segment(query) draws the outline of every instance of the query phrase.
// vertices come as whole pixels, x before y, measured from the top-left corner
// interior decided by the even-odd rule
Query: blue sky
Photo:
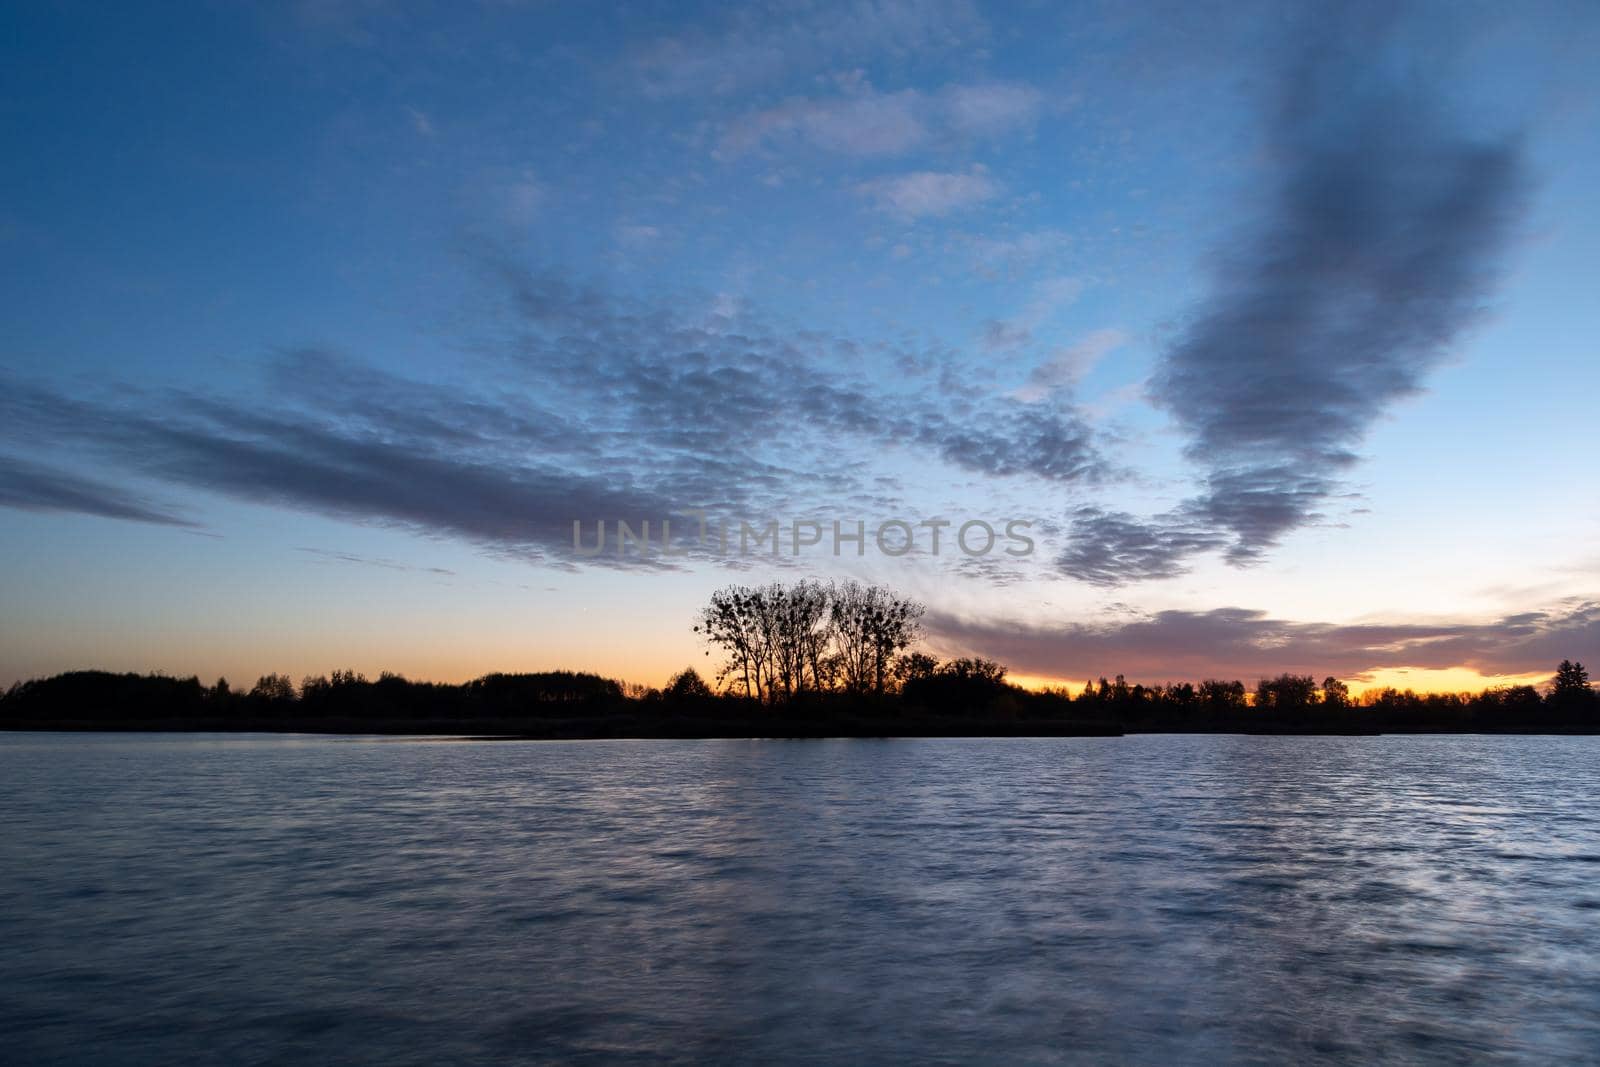
[[[1229,676],[1290,669],[1433,688],[1547,675],[1556,659],[1600,653],[1594,265],[1600,257],[1597,18],[1589,4],[1372,6],[1012,4],[857,0],[835,4],[584,4],[14,5],[0,49],[0,590],[0,681],[86,665],[233,677],[353,666],[441,678],[567,665],[654,683],[701,656],[688,624],[708,590],[731,581],[854,573],[926,600],[931,648],[997,656],[1026,678]],[[1033,555],[861,557],[622,559],[573,555],[571,521],[653,521],[699,508],[736,521],[1028,520]]]

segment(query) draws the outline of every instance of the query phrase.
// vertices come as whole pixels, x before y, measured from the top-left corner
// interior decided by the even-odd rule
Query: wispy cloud
[[[795,97],[775,106],[748,113],[727,124],[719,139],[716,155],[730,160],[763,147],[778,147],[796,140],[819,150],[859,156],[899,155],[934,141],[954,138],[990,138],[1031,128],[1041,112],[1043,95],[1030,87],[1012,84],[953,86],[934,94],[908,89],[884,94],[858,78],[844,81],[844,95],[820,98]]]
[[[407,107],[406,112],[412,123],[414,130],[420,135],[426,137],[434,137],[437,131],[431,118],[426,112],[414,107]]]
[[[623,300],[493,260],[485,264],[505,298],[513,340],[500,353],[497,372],[471,386],[415,381],[311,348],[281,355],[271,364],[269,404],[195,393],[128,394],[98,401],[13,382],[0,395],[0,436],[37,441],[129,475],[246,500],[465,540],[514,557],[551,561],[570,557],[572,519],[659,520],[697,507],[757,517],[896,503],[884,495],[876,464],[889,450],[920,449],[926,462],[973,473],[1067,485],[1091,483],[1103,467],[1092,433],[1069,409],[1018,408],[1001,397],[972,397],[953,407],[931,388],[888,393],[846,372],[860,341],[782,328],[746,310],[692,317]],[[160,515],[40,474],[31,480],[31,500],[53,492],[56,505],[160,522]]]
[[[992,352],[1005,351],[1031,345],[1034,341],[1034,331],[1051,319],[1057,312],[1075,302],[1085,286],[1081,278],[1067,276],[1045,278],[1034,284],[1029,300],[1017,313],[1009,318],[988,320],[983,328],[982,342],[985,349]]]
[[[1044,106],[1043,94],[1029,86],[1012,83],[990,83],[949,87],[940,97],[940,106],[951,129],[963,135],[978,137],[989,137],[1030,129],[1037,120]]]
[[[310,555],[320,562],[349,564],[396,571],[425,573],[441,576],[454,576],[455,572],[450,569],[432,566],[419,566],[381,557],[367,557],[359,554],[301,546],[296,551]]]
[[[503,182],[499,188],[503,217],[512,227],[526,227],[538,218],[548,196],[548,189],[533,172],[525,170]]]
[[[849,0],[818,5],[775,3],[730,7],[727,20],[720,28],[700,29],[657,38],[630,53],[624,68],[630,78],[649,96],[726,95],[768,84],[798,72],[815,71],[875,56],[907,57],[942,53],[986,39],[989,29],[975,6],[967,0]]]
[[[1038,264],[1052,261],[1063,255],[1072,245],[1072,236],[1059,230],[1043,229],[1026,231],[1006,236],[993,236],[987,233],[970,236],[964,239],[970,246],[974,269],[980,276],[992,278],[1015,278],[1033,270]]]
[[[938,217],[977,206],[999,195],[1001,187],[981,166],[966,172],[944,172],[922,171],[870,180],[857,185],[857,191],[868,198],[882,210],[908,221],[924,217]]]
[[[191,522],[179,516],[171,509],[155,504],[127,491],[62,469],[40,465],[12,456],[0,454],[0,506],[29,511],[79,513],[109,518],[176,526],[193,526]]]
[[[716,155],[727,160],[787,138],[795,138],[821,150],[864,156],[901,154],[924,143],[930,137],[924,98],[914,90],[883,94],[869,90],[855,95],[821,100],[797,99],[740,117],[726,128],[719,140]]]
[[[1070,390],[1086,374],[1108,354],[1123,346],[1129,340],[1123,331],[1111,327],[1092,332],[1073,344],[1060,347],[1052,351],[1046,361],[1032,370],[1026,383],[1012,395],[1026,402],[1037,402]]]

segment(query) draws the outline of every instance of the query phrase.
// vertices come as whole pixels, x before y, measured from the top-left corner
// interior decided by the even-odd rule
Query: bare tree
[[[926,609],[921,604],[880,587],[848,581],[832,586],[830,616],[842,687],[851,692],[882,694],[886,689],[894,659],[920,636],[919,620]]]
[[[722,649],[727,657],[715,679],[720,686],[731,680],[741,686],[745,696],[760,700],[766,699],[769,671],[767,638],[764,629],[765,612],[762,608],[762,594],[757,590],[742,586],[731,586],[715,591],[694,629],[712,644]]]
[[[828,645],[830,590],[817,582],[807,580],[786,588],[776,583],[766,589],[766,606],[771,614],[777,684],[786,698],[822,687],[820,666]]]
[[[775,583],[757,588],[732,586],[714,592],[695,629],[727,654],[717,683],[730,682],[750,697],[767,702],[839,686],[854,693],[884,693],[895,657],[913,643],[920,634],[918,620],[925,610],[922,605],[883,589],[852,582],[828,586],[807,579],[790,586]]]

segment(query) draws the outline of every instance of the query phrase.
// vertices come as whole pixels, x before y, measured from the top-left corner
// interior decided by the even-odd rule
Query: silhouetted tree
[[[663,692],[668,701],[683,702],[710,698],[713,694],[711,689],[696,671],[691,667],[676,674],[669,680]]]
[[[271,702],[292,702],[296,696],[294,685],[286,675],[272,673],[259,678],[249,695],[251,698]]]
[[[1013,688],[1005,682],[1006,668],[991,660],[969,657],[950,661],[939,666],[933,673],[908,680],[902,688],[903,697],[909,704],[947,715],[983,716],[996,709],[1003,699],[1010,697]],[[1007,718],[1014,712],[1014,702],[1006,706]]]
[[[766,698],[771,671],[769,636],[760,592],[743,586],[731,586],[714,592],[694,629],[710,643],[722,649],[727,658],[715,678],[719,687],[731,680],[741,685],[745,696],[761,701]]]
[[[1559,665],[1553,683],[1552,696],[1569,697],[1577,695],[1592,695],[1587,671],[1581,663],[1564,659]]]
[[[1284,710],[1301,709],[1310,706],[1315,701],[1316,685],[1313,677],[1284,674],[1272,679],[1260,679],[1255,696],[1255,705],[1257,709]]]
[[[841,683],[847,692],[881,694],[885,692],[894,658],[916,641],[920,633],[918,621],[925,611],[923,605],[879,587],[848,580],[829,589],[831,634],[836,651]]]
[[[1595,691],[1590,687],[1588,672],[1581,663],[1564,659],[1558,667],[1549,695],[1549,702],[1552,708],[1571,714],[1590,710],[1598,703]]]
[[[1240,680],[1224,681],[1216,679],[1207,679],[1200,684],[1198,694],[1200,701],[1214,711],[1230,711],[1244,708],[1246,704],[1246,688]]]
[[[806,580],[787,587],[775,582],[764,590],[763,605],[768,615],[768,625],[775,669],[775,689],[785,697],[794,697],[807,691],[823,688],[831,668],[823,664],[828,655],[830,590],[818,582]]]
[[[911,652],[898,657],[894,666],[894,674],[897,684],[902,688],[909,682],[933,676],[938,666],[937,660],[923,652]]]
[[[958,680],[973,680],[995,685],[1003,683],[1008,670],[1004,666],[994,661],[977,657],[967,657],[953,660],[941,665],[937,671],[938,676]]]
[[[895,657],[916,639],[923,606],[882,589],[850,581],[829,587],[806,579],[787,587],[777,582],[758,588],[733,586],[715,591],[694,629],[727,655],[717,675],[717,685],[732,684],[749,697],[768,702],[832,688],[836,682],[852,693],[884,693]]]
[[[1349,703],[1349,693],[1348,686],[1336,678],[1330,676],[1324,680],[1322,688],[1322,701],[1324,705],[1331,707],[1346,707]]]
[[[1537,689],[1528,685],[1489,688],[1475,698],[1475,703],[1492,721],[1508,725],[1529,720],[1539,715],[1543,709],[1543,702]]]

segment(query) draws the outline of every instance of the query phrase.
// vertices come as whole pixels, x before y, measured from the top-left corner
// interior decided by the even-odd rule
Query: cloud
[[[988,320],[985,324],[981,340],[985,349],[991,352],[1005,351],[1033,344],[1035,330],[1054,316],[1056,312],[1076,301],[1084,286],[1083,280],[1075,277],[1062,276],[1044,279],[1033,286],[1030,301],[1012,318]]]
[[[601,405],[610,417],[588,419],[591,437],[614,434],[704,456],[701,467],[717,459],[750,463],[760,455],[793,456],[851,441],[883,448],[919,448],[960,469],[995,476],[1025,475],[1057,482],[1090,481],[1104,466],[1088,426],[1071,411],[1018,410],[998,397],[965,396],[955,405],[924,388],[898,389],[859,375],[861,341],[781,328],[756,314],[728,306],[701,322],[679,319],[658,309],[637,307],[496,261],[521,326],[517,359],[521,365],[537,369],[545,385],[572,393],[574,411]],[[874,344],[882,357],[908,367],[928,362],[921,353]],[[815,479],[797,478],[798,492],[816,489]]]
[[[48,430],[59,448],[76,447],[103,460],[119,462],[135,475],[257,503],[361,521],[374,521],[478,543],[510,555],[538,559],[571,543],[571,519],[593,515],[640,521],[672,513],[675,502],[621,477],[602,478],[575,472],[553,459],[530,458],[512,462],[506,451],[518,443],[491,436],[492,431],[441,430],[429,411],[377,404],[348,421],[336,417],[347,400],[359,408],[361,396],[326,392],[310,404],[274,405],[274,411],[208,398],[170,396],[143,410],[75,402],[37,392],[29,420],[34,428]],[[381,391],[386,378],[374,371],[365,387]],[[79,424],[74,417],[87,410],[91,420]]]
[[[395,571],[424,573],[451,577],[455,576],[455,572],[449,569],[435,566],[419,566],[405,563],[382,557],[369,557],[356,554],[310,547],[300,546],[295,550],[312,556],[319,562],[351,564]]]
[[[436,133],[436,129],[429,115],[425,112],[413,107],[406,107],[406,112],[412,123],[414,130],[423,137],[433,137]]]
[[[194,525],[167,509],[150,503],[128,492],[63,470],[37,465],[12,456],[0,455],[0,506],[29,511],[77,513],[102,517],[174,526],[190,526]]]
[[[970,0],[856,0],[852,2],[811,5],[780,3],[732,7],[723,26],[697,29],[654,39],[631,53],[626,62],[627,75],[648,95],[663,98],[691,95],[726,95],[773,83],[798,72],[818,71],[847,62],[877,57],[903,58],[943,53],[984,40],[988,31],[984,21]]]
[[[857,186],[858,192],[872,200],[880,209],[908,221],[927,216],[943,216],[953,212],[973,207],[997,196],[1000,191],[998,184],[979,166],[968,172],[958,173],[922,171],[864,182]]]
[[[1171,578],[1184,572],[1182,561],[1195,553],[1219,548],[1225,539],[1201,525],[1184,525],[1176,521],[1146,522],[1126,513],[1085,506],[1072,513],[1067,545],[1057,558],[1057,565],[1067,575],[1093,585],[1114,586],[1127,582]]]
[[[1187,455],[1206,470],[1201,494],[1153,523],[1208,529],[1227,539],[1226,558],[1238,564],[1257,560],[1288,532],[1315,520],[1319,504],[1339,486],[1369,428],[1396,400],[1415,393],[1484,311],[1528,185],[1517,136],[1470,137],[1455,126],[1446,105],[1415,80],[1387,74],[1379,38],[1363,29],[1334,25],[1315,35],[1315,52],[1286,76],[1271,133],[1271,147],[1281,163],[1264,220],[1218,255],[1210,294],[1162,358],[1149,384],[1149,395],[1188,435]],[[1128,578],[1172,572],[1186,554],[1209,547],[1213,541],[1152,531],[1149,552],[1136,554]],[[1076,530],[1089,539],[1108,528],[1091,516]],[[1125,544],[1132,534],[1118,525],[1109,534]],[[1113,544],[1090,560],[1120,558]]]
[[[969,396],[953,406],[927,387],[889,392],[852,374],[862,345],[854,340],[781,327],[745,309],[689,314],[623,299],[496,261],[485,263],[504,299],[510,340],[470,384],[407,379],[325,351],[304,348],[272,359],[265,388],[246,399],[203,393],[118,391],[105,400],[75,397],[18,381],[0,388],[0,438],[40,443],[122,474],[249,501],[468,541],[500,554],[549,562],[570,562],[573,519],[659,523],[697,508],[751,519],[895,504],[876,477],[884,456],[909,450],[953,470],[1066,484],[1093,482],[1103,466],[1090,430],[1071,411],[1017,408],[1000,397]],[[47,498],[60,508],[160,521],[159,514],[42,474],[9,494],[18,507]],[[888,346],[889,358],[918,359]]]
[[[524,171],[505,183],[500,190],[503,217],[513,227],[526,227],[536,221],[548,195],[548,190],[531,171]]]
[[[1085,336],[1075,344],[1054,349],[1047,361],[1035,367],[1030,374],[1027,382],[1012,395],[1026,402],[1038,402],[1063,391],[1069,390],[1104,357],[1127,342],[1127,335],[1118,329],[1107,328],[1095,331]]]
[[[786,140],[799,140],[819,150],[858,156],[894,156],[918,148],[935,139],[955,136],[991,138],[1032,127],[1041,109],[1042,93],[1025,86],[1006,84],[954,86],[932,95],[910,89],[882,94],[858,76],[844,81],[845,95],[819,99],[796,97],[772,107],[745,114],[727,125],[719,139],[716,156],[727,161],[766,146],[781,146]]]
[[[1037,120],[1043,105],[1043,95],[1031,87],[1008,83],[950,87],[945,93],[942,102],[951,129],[968,136],[989,137],[1030,128]]]
[[[1577,600],[1481,623],[1460,621],[1358,624],[1299,622],[1274,618],[1261,611],[1232,607],[1200,612],[1168,610],[1105,626],[1075,625],[1033,628],[935,613],[926,620],[929,632],[942,642],[1001,660],[1019,674],[1085,679],[1119,673],[1149,682],[1216,677],[1252,680],[1286,671],[1351,679],[1378,670],[1406,667],[1417,669],[1469,668],[1485,675],[1509,675],[1551,671],[1557,662],[1600,645],[1600,602]]]
[[[663,232],[659,227],[650,225],[626,223],[617,223],[613,230],[615,239],[618,244],[625,247],[636,247],[648,245],[660,239]]]
[[[973,236],[965,240],[970,244],[974,271],[985,278],[1007,277],[1013,278],[1034,268],[1036,264],[1059,257],[1072,245],[1071,235],[1059,230],[1043,229],[1023,232],[1007,237],[991,237],[986,234]]]
[[[926,109],[920,93],[910,90],[889,94],[869,93],[820,101],[797,99],[743,117],[731,124],[719,140],[717,156],[723,159],[733,158],[788,136],[798,137],[817,149],[853,155],[898,155],[923,143],[930,136],[922,114]]]

